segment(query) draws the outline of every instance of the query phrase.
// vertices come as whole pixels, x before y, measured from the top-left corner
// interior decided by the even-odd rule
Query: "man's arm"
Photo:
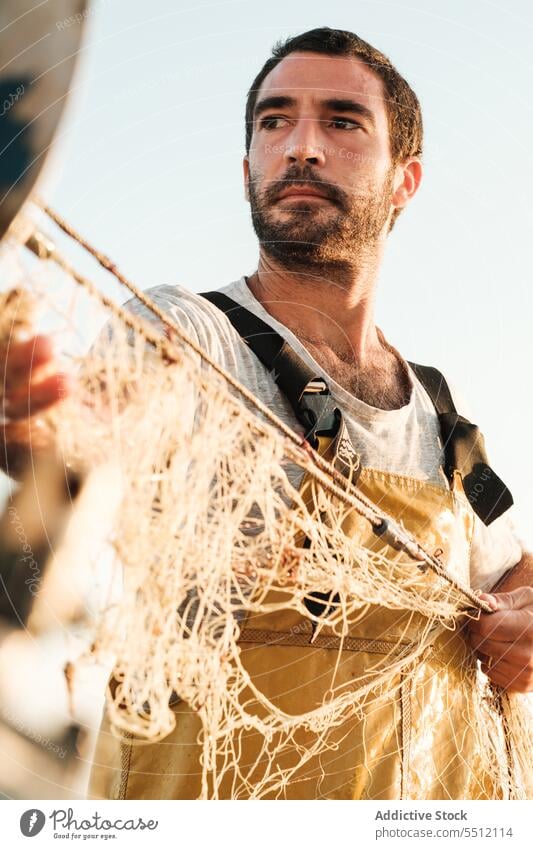
[[[489,595],[496,593],[507,593],[515,590],[519,588],[529,588],[533,586],[533,553],[524,552],[519,562],[511,569],[503,575],[489,593]]]
[[[482,661],[482,669],[494,683],[509,691],[522,692],[533,692],[533,553],[524,553],[521,559],[496,585],[491,592],[480,596],[494,611],[489,614],[481,614],[479,619],[469,624],[469,634],[471,645]]]

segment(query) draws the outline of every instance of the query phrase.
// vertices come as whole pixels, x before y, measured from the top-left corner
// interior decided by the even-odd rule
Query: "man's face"
[[[244,165],[246,183],[254,227],[264,250],[288,267],[323,266],[355,262],[369,244],[375,242],[388,230],[395,175],[390,153],[388,119],[381,80],[364,64],[356,59],[308,53],[294,53],[282,60],[265,79],[258,94],[255,111],[251,148]]]

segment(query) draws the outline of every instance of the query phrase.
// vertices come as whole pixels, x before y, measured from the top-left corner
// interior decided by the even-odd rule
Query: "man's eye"
[[[344,129],[349,130],[358,129],[363,126],[355,120],[339,117],[336,118],[332,118],[330,122],[336,129]]]
[[[286,119],[280,116],[268,116],[260,120],[260,128],[269,130],[272,129],[277,129],[285,125]]]

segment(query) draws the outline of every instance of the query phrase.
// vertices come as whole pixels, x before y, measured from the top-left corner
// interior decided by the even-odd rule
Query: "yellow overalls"
[[[465,683],[465,668],[471,683],[477,679],[476,662],[459,629],[441,631],[417,663],[415,671],[402,667],[389,687],[391,696],[377,706],[373,700],[329,732],[325,750],[295,769],[287,783],[260,798],[315,799],[480,799],[506,796],[509,763],[502,762],[499,782],[486,773],[473,713],[477,708]],[[292,610],[250,616],[241,629],[240,644],[242,661],[258,689],[287,714],[301,714],[319,707],[333,687],[338,692],[370,680],[416,642],[426,623],[422,615],[372,605],[341,639],[325,626],[314,636],[311,620]],[[89,797],[123,799],[195,799],[201,795],[200,720],[182,701],[175,706],[176,728],[162,743],[136,745],[131,739],[119,740],[110,734],[108,720],[104,720],[96,751],[89,790]],[[467,584],[474,515],[465,497],[459,473],[454,474],[451,488],[436,486],[416,479],[367,468],[361,471],[357,486],[386,512],[400,520],[431,554],[437,552],[454,576]],[[251,730],[240,737],[239,769],[246,778],[245,785],[228,774],[216,791],[217,798],[253,798],[254,780],[264,775],[265,759],[258,756],[262,739]],[[350,512],[344,526],[345,533],[359,535],[364,543],[375,548],[384,545],[372,535],[368,522]],[[310,732],[302,728],[292,750],[285,753],[277,765],[284,771],[298,766],[301,748],[310,741]],[[493,735],[501,741],[502,725],[493,711]],[[328,453],[337,446],[331,442]]]
[[[288,608],[249,616],[241,626],[239,643],[242,663],[257,689],[284,713],[298,717],[318,709],[334,692],[347,694],[350,709],[328,727],[323,746],[309,756],[316,730],[303,723],[274,763],[261,748],[265,740],[254,730],[241,730],[235,744],[239,767],[202,791],[210,798],[252,798],[262,782],[261,798],[314,799],[466,799],[505,798],[512,793],[514,760],[504,729],[500,702],[479,671],[459,626],[447,630],[420,614],[373,604],[352,617],[340,635],[327,625],[317,628],[312,618]],[[464,585],[469,585],[469,563],[475,511],[487,524],[512,505],[512,496],[488,464],[478,428],[457,414],[445,380],[436,369],[410,364],[435,405],[444,448],[445,470],[442,486],[370,468],[362,468],[356,484],[361,491],[402,525]],[[88,795],[98,798],[196,799],[202,794],[201,773],[200,718],[183,702],[175,704],[176,728],[161,743],[136,745],[132,738],[120,740],[111,735],[108,720],[103,720]],[[343,425],[323,427],[338,417],[326,384],[317,392],[315,373],[267,323],[219,291],[203,295],[222,311],[272,376],[324,456],[346,471],[346,456],[355,457]],[[365,546],[393,558],[397,554],[372,533],[369,523],[351,510],[343,522],[343,532]],[[348,698],[361,686],[370,686],[368,699]],[[307,504],[314,484],[304,478],[301,492]],[[281,587],[270,591],[280,599],[291,590]],[[413,661],[413,650],[417,645],[423,647]],[[394,677],[386,674],[393,664]]]

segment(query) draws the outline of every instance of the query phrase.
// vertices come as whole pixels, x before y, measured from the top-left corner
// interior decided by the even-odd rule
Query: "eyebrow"
[[[347,99],[330,99],[323,101],[323,105],[332,111],[343,113],[347,113],[348,112],[356,114],[366,119],[375,127],[375,118],[374,114],[370,109],[359,102],[351,99]]]
[[[375,127],[375,118],[374,114],[370,109],[359,102],[348,98],[337,99],[337,98],[322,100],[321,105],[332,111],[343,113],[349,113],[356,114],[365,119]],[[262,113],[270,109],[280,109],[294,107],[297,102],[292,96],[270,96],[263,98],[256,103],[254,110],[254,119]]]

